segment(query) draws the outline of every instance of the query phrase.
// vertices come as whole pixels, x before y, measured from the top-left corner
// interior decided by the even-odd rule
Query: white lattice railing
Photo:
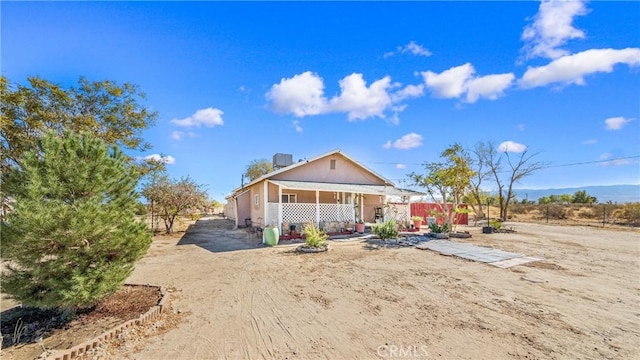
[[[319,204],[320,214],[320,221],[336,221],[340,222],[349,221],[354,222],[355,220],[354,216],[355,216],[354,208],[353,204]]]
[[[317,212],[319,209],[319,221],[348,221],[355,222],[354,208],[352,204],[326,204],[304,203],[282,203],[282,222],[293,223],[299,223],[316,222],[318,219]],[[279,208],[279,203],[268,203],[268,219],[267,224],[278,224]]]
[[[317,218],[316,215],[316,204],[310,203],[286,203],[282,205],[282,222],[297,223],[315,222]]]

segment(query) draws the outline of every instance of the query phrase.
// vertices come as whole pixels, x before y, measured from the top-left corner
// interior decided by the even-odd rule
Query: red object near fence
[[[410,203],[410,212],[411,216],[419,216],[423,217],[422,225],[427,225],[427,217],[433,217],[431,213],[433,209],[437,213],[443,213],[443,209],[441,204],[433,203]],[[454,223],[460,225],[468,225],[468,213],[457,213],[454,218]],[[435,216],[438,224],[444,224],[444,216]],[[466,204],[462,204],[458,207],[465,209],[468,208]],[[451,209],[453,205],[451,204],[447,204],[448,208]]]

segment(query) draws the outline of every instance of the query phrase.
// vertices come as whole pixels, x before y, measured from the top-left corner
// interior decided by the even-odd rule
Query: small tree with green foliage
[[[137,173],[126,163],[126,156],[115,146],[110,146],[88,134],[58,133],[49,132],[38,143],[38,148],[25,152],[18,166],[10,169],[3,180],[3,190],[13,202],[13,207],[1,225],[2,241],[0,247],[5,268],[1,276],[3,292],[25,305],[43,308],[58,308],[71,311],[90,306],[119,289],[134,268],[134,262],[144,255],[152,239],[143,222],[136,221],[134,214],[138,206],[136,191]]]
[[[431,196],[434,202],[439,203],[446,222],[453,225],[456,210],[462,202],[471,184],[471,179],[476,173],[471,167],[471,160],[465,149],[460,144],[453,144],[440,154],[441,162],[424,163],[423,166],[426,170],[426,174],[419,174],[415,172],[408,174],[411,184],[424,187]],[[451,202],[451,207],[446,203]]]
[[[257,159],[252,161],[246,166],[246,170],[245,174],[248,178],[250,182],[270,172],[274,171],[273,163],[266,159]]]
[[[587,194],[586,190],[582,190],[574,193],[571,200],[572,203],[581,204],[590,204],[597,203],[597,198],[588,194]]]

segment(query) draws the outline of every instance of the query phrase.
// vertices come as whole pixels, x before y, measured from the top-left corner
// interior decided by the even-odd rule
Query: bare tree
[[[483,182],[489,179],[492,173],[487,163],[484,155],[488,150],[486,148],[487,144],[479,141],[473,148],[469,150],[470,156],[470,166],[475,170],[475,176],[471,177],[469,187],[470,197],[468,202],[476,214],[476,219],[480,219],[484,217],[483,205],[487,196],[486,192],[482,190]]]
[[[510,202],[515,196],[513,192],[513,185],[534,172],[546,166],[546,163],[533,160],[541,152],[530,153],[528,148],[521,152],[512,152],[508,148],[500,152],[493,142],[480,142],[475,149],[480,149],[484,163],[489,168],[489,172],[493,178],[497,186],[497,193],[500,210],[500,219],[506,222],[508,215],[508,207]]]
[[[159,217],[163,219],[165,226],[166,233],[169,234],[173,231],[174,222],[178,215],[185,214],[188,210],[201,208],[207,200],[207,195],[202,185],[196,183],[188,177],[183,178],[178,181],[170,179],[165,175],[161,175],[148,183],[142,191],[143,196],[149,201],[155,203],[155,209],[158,213]]]

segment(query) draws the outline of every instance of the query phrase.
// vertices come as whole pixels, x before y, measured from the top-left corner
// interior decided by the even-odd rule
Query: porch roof
[[[357,184],[331,183],[281,180],[268,180],[269,182],[287,189],[298,190],[304,190],[338,192],[342,192],[359,193],[371,195],[407,196],[421,196],[427,194],[411,190],[398,188],[391,186],[379,185]]]

